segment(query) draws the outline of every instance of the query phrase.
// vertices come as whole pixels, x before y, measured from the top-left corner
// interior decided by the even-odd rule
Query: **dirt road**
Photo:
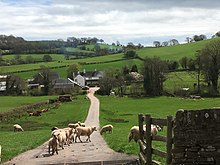
[[[100,134],[99,131],[95,131],[91,136],[91,142],[87,143],[88,142],[82,143],[75,143],[65,147],[64,150],[58,150],[59,154],[51,156],[48,153],[47,142],[35,149],[26,152],[19,155],[8,162],[4,163],[4,165],[14,165],[12,164],[21,165],[31,165],[54,164],[63,164],[85,162],[109,161],[118,160],[133,160],[137,158],[136,156],[129,156],[125,154],[118,153],[109,148],[104,140]],[[88,95],[87,95],[91,102],[88,115],[86,119],[85,124],[89,126],[95,126],[99,129],[99,107],[100,103],[98,99],[94,95],[95,91],[99,88],[90,88]],[[85,141],[86,137],[85,138],[81,137],[82,141]]]

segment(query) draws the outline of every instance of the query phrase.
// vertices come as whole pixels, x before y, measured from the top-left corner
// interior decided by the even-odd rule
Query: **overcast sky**
[[[70,36],[81,37],[93,37],[102,38],[105,42],[110,43],[118,41],[126,45],[128,42],[139,43],[149,46],[154,40],[165,41],[174,38],[178,39],[182,43],[188,35],[190,37],[196,34],[205,34],[209,37],[219,31],[220,31],[220,0],[0,0],[0,34],[20,36],[27,40],[65,39]]]

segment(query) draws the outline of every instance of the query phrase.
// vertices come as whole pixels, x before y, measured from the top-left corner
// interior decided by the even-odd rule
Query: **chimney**
[[[84,68],[83,72],[86,73],[86,70]]]

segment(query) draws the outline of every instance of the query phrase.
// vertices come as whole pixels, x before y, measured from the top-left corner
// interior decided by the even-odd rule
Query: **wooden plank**
[[[166,153],[167,151],[166,158],[166,164],[169,165],[172,163],[172,152],[173,136],[173,118],[172,116],[168,116],[167,119],[167,138]]]
[[[144,154],[140,152],[139,154],[139,158],[141,162],[142,165],[147,165],[147,163],[146,158]]]
[[[166,152],[156,149],[152,148],[152,153],[156,155],[161,157],[166,158]]]
[[[152,140],[166,142],[167,141],[167,137],[162,136],[158,135],[153,135],[152,138]]]
[[[149,115],[145,115],[146,129],[145,133],[146,141],[146,145],[147,143],[146,148],[147,164],[147,165],[151,165],[152,163],[152,147],[151,132],[151,116]]]
[[[155,125],[163,126],[167,126],[167,119],[162,119],[158,118],[160,119],[156,118],[152,118],[152,119],[151,123]]]
[[[144,153],[145,155],[146,153],[146,144],[144,143],[142,142],[144,141],[138,140],[138,143],[140,147],[140,152]]]
[[[152,164],[155,165],[161,165],[161,162],[154,160],[152,160]]]

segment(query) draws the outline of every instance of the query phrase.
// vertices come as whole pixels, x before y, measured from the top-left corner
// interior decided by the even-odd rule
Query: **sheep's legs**
[[[88,141],[91,142],[90,137],[89,135],[86,141],[90,140]]]

